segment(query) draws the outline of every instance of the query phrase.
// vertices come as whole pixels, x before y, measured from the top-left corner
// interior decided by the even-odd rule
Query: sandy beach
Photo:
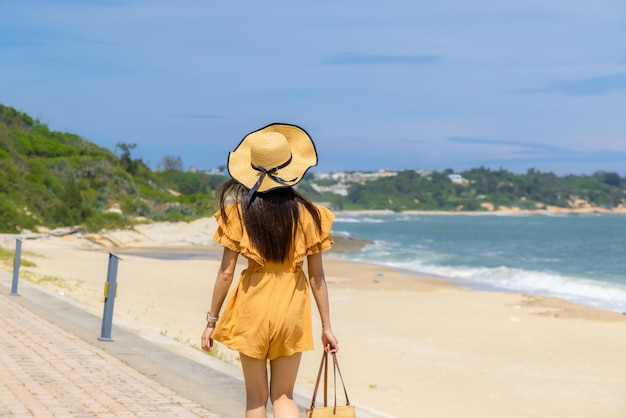
[[[398,417],[520,417],[626,417],[626,355],[626,315],[575,304],[554,298],[463,289],[451,282],[415,275],[378,266],[344,260],[329,251],[324,260],[330,293],[333,328],[340,341],[339,356],[351,401],[374,415]],[[93,235],[67,234],[22,236],[23,259],[35,264],[21,268],[21,280],[27,280],[96,314],[101,315],[109,251],[120,257],[114,321],[140,335],[161,335],[197,348],[221,252],[210,240],[215,225],[211,218],[188,223],[142,225],[130,230]],[[319,341],[314,352],[304,354],[297,387],[306,392],[312,389],[321,350]],[[237,354],[219,346],[217,356],[237,367]],[[16,236],[1,235],[0,243],[4,248],[13,249]],[[335,251],[348,250],[359,243],[341,242]],[[319,322],[314,311],[316,342],[319,338]],[[181,259],[180,253],[195,255]]]

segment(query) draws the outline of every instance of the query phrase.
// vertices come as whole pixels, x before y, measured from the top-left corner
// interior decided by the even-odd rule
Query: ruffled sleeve
[[[246,230],[244,226],[243,218],[240,205],[236,203],[224,207],[228,218],[227,223],[219,211],[214,215],[217,221],[217,228],[212,239],[224,247],[241,254],[245,257],[253,260],[262,267],[266,263],[256,249],[252,247]]]
[[[220,210],[214,215],[217,222],[217,228],[212,239],[224,247],[240,253],[241,251],[241,242],[243,235],[243,221],[238,204],[232,204],[225,207],[225,211],[227,215],[228,223],[223,217]]]
[[[333,244],[331,233],[332,225],[334,218],[334,214],[327,208],[319,205],[315,205],[320,215],[321,223],[321,231],[318,230],[314,220],[310,213],[304,207],[300,214],[300,226],[302,233],[296,238],[295,249],[295,257],[294,262],[297,263],[303,262],[305,257],[311,255],[316,254],[331,248]]]

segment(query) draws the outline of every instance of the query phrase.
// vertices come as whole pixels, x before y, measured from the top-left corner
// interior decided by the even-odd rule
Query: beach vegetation
[[[35,282],[33,283],[39,284],[50,285],[51,287],[68,289],[72,289],[74,286],[66,279],[54,276],[44,275],[45,276],[40,276],[31,281]],[[77,284],[80,284],[80,281],[76,281]]]
[[[15,250],[11,250],[0,246],[0,265],[6,268],[13,268],[15,261]],[[20,261],[20,265],[23,267],[36,267],[36,263],[30,260],[23,257],[24,253],[23,252]]]
[[[20,265],[23,267],[36,267],[37,265],[36,263],[28,259],[22,257],[20,261]]]
[[[14,251],[1,247],[0,248],[0,263],[4,266],[12,266],[14,261]]]

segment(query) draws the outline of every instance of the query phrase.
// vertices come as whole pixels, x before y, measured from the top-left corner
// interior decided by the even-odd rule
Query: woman
[[[265,417],[268,397],[272,401],[274,418],[300,417],[299,412],[293,398],[293,392],[302,352],[313,348],[309,284],[317,305],[322,325],[322,343],[327,351],[338,352],[338,342],[332,332],[327,291],[321,253],[333,244],[330,234],[334,214],[327,209],[314,204],[291,188],[300,181],[308,169],[318,164],[316,150],[311,138],[303,129],[293,125],[271,124],[246,136],[228,158],[228,168],[231,178],[220,191],[220,210],[216,215],[218,226],[213,238],[225,248],[214,288],[212,301],[207,316],[207,325],[202,335],[202,349],[210,351],[215,340],[240,353],[246,389],[246,418]],[[220,312],[233,278],[238,254],[244,255],[248,262],[220,317]],[[307,261],[308,283],[302,268],[305,257]],[[270,379],[268,388],[267,359],[270,364]],[[234,203],[225,204],[229,197],[234,197]]]

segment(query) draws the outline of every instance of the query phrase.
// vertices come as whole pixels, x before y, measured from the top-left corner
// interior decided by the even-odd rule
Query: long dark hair
[[[289,258],[297,228],[300,207],[304,206],[313,218],[318,232],[321,233],[321,217],[315,205],[291,187],[283,187],[270,190],[266,192],[248,195],[248,190],[232,179],[224,184],[219,193],[220,213],[225,222],[229,222],[225,209],[229,196],[241,203],[244,223],[251,243],[265,260],[273,262],[282,262]]]

